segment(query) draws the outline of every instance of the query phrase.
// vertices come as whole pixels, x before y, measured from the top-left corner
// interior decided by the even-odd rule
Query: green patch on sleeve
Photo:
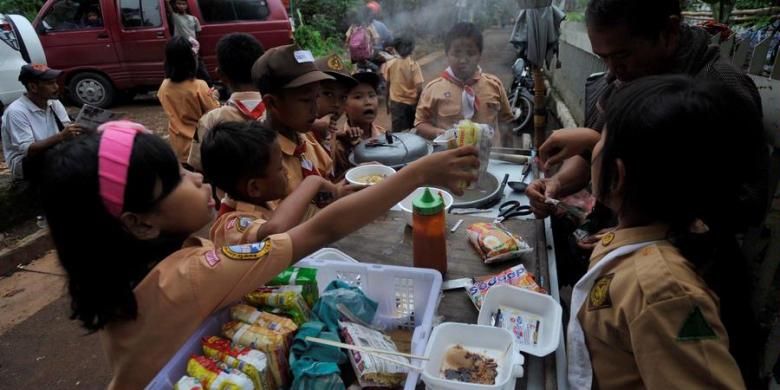
[[[683,324],[678,334],[677,339],[679,341],[691,341],[711,339],[717,339],[718,337],[706,319],[698,306],[694,306],[694,307]]]

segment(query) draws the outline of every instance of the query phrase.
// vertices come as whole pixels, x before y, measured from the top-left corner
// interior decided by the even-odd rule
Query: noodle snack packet
[[[236,390],[250,390],[254,389],[253,383],[246,375],[239,371],[228,367],[204,356],[194,356],[187,362],[187,374],[201,382],[204,389],[213,390],[221,390],[225,389]]]
[[[233,321],[225,324],[222,328],[222,335],[236,344],[247,347],[257,349],[265,353],[269,363],[269,367],[274,381],[274,388],[285,387],[290,385],[289,368],[286,344],[284,337],[264,327],[246,324],[242,322]]]
[[[448,149],[453,149],[468,145],[475,146],[478,150],[479,154],[480,166],[477,173],[480,181],[486,173],[489,163],[492,142],[494,131],[491,126],[484,124],[478,124],[466,119],[457,123],[455,128],[447,130],[442,137],[447,141]],[[479,183],[469,183],[463,182],[461,185],[462,189],[472,189],[477,187]]]
[[[202,346],[204,355],[212,359],[225,363],[228,367],[239,370],[250,378],[256,390],[271,390],[273,381],[272,377],[268,368],[268,361],[266,356],[263,352],[253,349],[232,344],[229,340],[215,336],[203,338]]]
[[[506,229],[501,224],[481,223],[476,223],[468,226],[467,233],[469,241],[481,257],[485,264],[489,264],[514,259],[525,253],[534,251],[522,238],[517,236]]]
[[[519,265],[512,267],[497,274],[474,278],[471,285],[467,287],[467,292],[470,298],[479,311],[490,288],[496,285],[504,284],[526,289],[541,293],[547,293],[543,288],[539,286],[535,280],[533,275],[527,271],[523,265]]]

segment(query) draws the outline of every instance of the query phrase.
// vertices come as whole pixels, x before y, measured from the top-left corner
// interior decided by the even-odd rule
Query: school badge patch
[[[241,233],[245,232],[251,225],[254,221],[255,219],[252,217],[248,217],[244,216],[246,217],[239,217],[236,226],[236,230]]]
[[[680,341],[691,341],[711,339],[717,339],[718,337],[706,319],[698,306],[695,306],[686,319],[678,333],[677,340]]]
[[[340,58],[338,56],[334,55],[330,57],[329,57],[327,61],[327,64],[329,68],[333,70],[340,71],[344,69],[344,65]]]
[[[612,307],[612,304],[609,292],[611,282],[614,276],[614,273],[599,277],[595,282],[590,292],[589,297],[588,310],[591,311]]]
[[[226,246],[222,248],[223,254],[227,257],[234,260],[256,260],[262,258],[267,255],[271,248],[271,244],[269,238],[261,242],[249,244]]]

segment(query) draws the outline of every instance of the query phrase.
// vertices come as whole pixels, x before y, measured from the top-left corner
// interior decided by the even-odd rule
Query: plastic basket
[[[296,266],[304,266],[318,269],[318,284],[321,292],[332,281],[337,279],[361,287],[365,294],[379,304],[375,323],[388,327],[413,329],[411,352],[416,355],[424,354],[439,301],[442,279],[440,273],[434,270],[361,263],[357,263],[350,257],[337,250],[326,248],[300,261]],[[219,335],[223,324],[230,320],[228,309],[223,309],[207,319],[186,342],[150,383],[146,389],[170,389],[185,374],[187,361],[192,355],[201,354],[201,339],[208,336]],[[407,377],[404,390],[411,390],[415,388],[419,378],[419,372],[411,372]],[[416,360],[413,364],[421,366]]]

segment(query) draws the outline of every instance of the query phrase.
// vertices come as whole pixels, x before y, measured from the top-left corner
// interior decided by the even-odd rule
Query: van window
[[[53,32],[60,31],[70,31],[74,30],[103,28],[103,20],[99,2],[96,0],[78,1],[70,0],[58,0],[51,5],[41,23],[44,30]]]
[[[198,0],[198,4],[205,22],[212,23],[247,20],[264,20],[268,18],[270,11],[267,0]]]
[[[120,0],[121,16],[122,26],[126,28],[151,27],[158,27],[162,26],[162,20],[159,0]]]

